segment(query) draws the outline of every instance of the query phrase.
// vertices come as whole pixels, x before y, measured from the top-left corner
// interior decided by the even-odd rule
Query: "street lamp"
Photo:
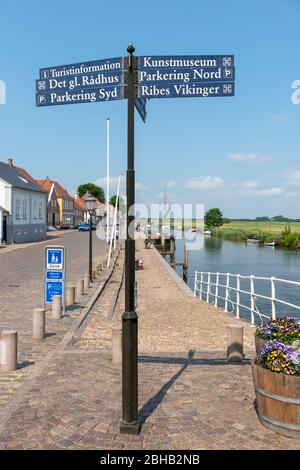
[[[94,210],[96,206],[96,198],[90,194],[89,193],[85,200],[86,207],[89,213],[89,221],[90,225],[89,230],[89,274],[90,282],[94,281],[93,280],[92,263],[92,215]]]

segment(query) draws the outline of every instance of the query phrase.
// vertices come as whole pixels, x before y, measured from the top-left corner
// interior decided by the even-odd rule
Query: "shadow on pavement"
[[[150,356],[139,356],[138,361],[139,363],[150,364],[155,364],[182,365],[179,371],[171,377],[169,381],[151,398],[144,404],[139,413],[140,421],[143,425],[145,422],[160,404],[168,391],[187,368],[188,366],[201,365],[210,365],[214,366],[223,365],[251,365],[251,359],[246,359],[242,362],[228,362],[225,358],[207,359],[194,359],[195,350],[189,350],[187,358],[181,357],[172,357]]]

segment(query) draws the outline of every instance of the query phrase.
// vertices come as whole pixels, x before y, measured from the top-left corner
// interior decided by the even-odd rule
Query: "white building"
[[[12,167],[4,162],[0,162],[0,243],[20,243],[45,239],[47,232],[46,216],[47,204],[47,193],[37,185],[23,177]]]

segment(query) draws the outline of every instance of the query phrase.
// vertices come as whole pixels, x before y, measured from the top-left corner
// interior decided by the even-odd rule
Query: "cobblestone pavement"
[[[66,315],[60,321],[52,320],[49,311],[46,316],[46,330],[47,334],[46,341],[32,341],[32,309],[43,306],[44,253],[45,245],[65,245],[67,256],[67,284],[75,283],[78,278],[87,272],[88,244],[88,237],[86,233],[71,232],[64,234],[57,239],[15,250],[8,252],[0,252],[0,329],[16,329],[18,333],[18,371],[0,375],[0,419],[5,410],[5,406],[22,384],[32,373],[39,361],[46,353],[57,345],[74,320],[80,313],[93,291],[101,281],[100,277],[88,293],[78,300],[75,306],[67,309]],[[104,248],[104,244],[94,237],[94,262],[100,259]]]
[[[139,408],[143,426],[140,436],[125,436],[118,433],[121,410],[121,368],[111,363],[111,325],[120,324],[120,315],[116,314],[112,321],[108,319],[116,286],[111,282],[105,297],[100,298],[93,311],[76,335],[77,347],[72,344],[64,350],[58,349],[50,364],[34,379],[9,417],[0,435],[0,448],[7,449],[140,449],[299,449],[299,440],[284,438],[264,428],[259,422],[254,409],[254,395],[249,358],[253,355],[253,329],[245,323],[246,358],[243,365],[228,364],[225,359],[226,353],[225,325],[237,321],[222,311],[188,296],[177,284],[153,249],[145,251],[138,242],[138,255],[144,259],[145,270],[138,271],[140,332],[139,353]],[[115,280],[120,282],[120,271]],[[119,312],[122,312],[122,297]]]

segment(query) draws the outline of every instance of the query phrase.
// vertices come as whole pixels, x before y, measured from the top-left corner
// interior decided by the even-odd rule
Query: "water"
[[[188,285],[194,290],[194,281],[195,271],[230,273],[234,274],[251,275],[269,277],[273,276],[278,278],[296,281],[300,282],[300,252],[282,250],[272,247],[258,246],[210,237],[204,237],[197,234],[198,239],[203,240],[204,244],[202,249],[189,252],[189,262]],[[300,287],[278,283],[276,283],[276,298],[300,306]],[[255,281],[255,293],[271,296],[271,283],[266,281]],[[277,316],[288,314],[300,318],[300,311],[276,302]],[[175,258],[177,262],[183,262],[183,246],[190,240],[181,240],[178,232],[176,239],[176,249]],[[269,316],[271,312],[271,301],[256,298],[256,304],[259,311]],[[241,303],[250,306],[250,295],[241,294]],[[241,289],[250,291],[250,280],[241,281]],[[246,309],[241,309],[241,316],[249,320],[250,316]],[[225,297],[225,289],[219,289],[219,295]],[[231,295],[232,300],[236,301],[236,294],[232,291]],[[231,285],[236,287],[236,279],[231,279]],[[182,275],[182,268],[177,266],[176,271]],[[256,315],[255,322],[260,322],[259,315]],[[224,307],[224,301],[220,300],[219,305]],[[223,276],[222,285],[227,280]],[[215,277],[212,277],[212,282],[215,282]]]

